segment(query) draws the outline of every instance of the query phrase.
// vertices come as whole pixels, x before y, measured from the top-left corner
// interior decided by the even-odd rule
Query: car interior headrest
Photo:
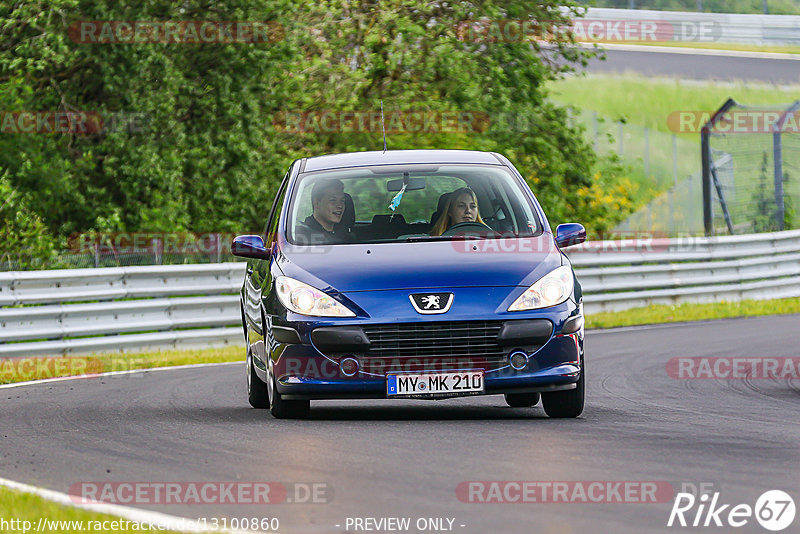
[[[451,193],[443,193],[439,198],[436,211],[431,215],[430,224],[434,224],[438,219],[445,208],[448,200]]]

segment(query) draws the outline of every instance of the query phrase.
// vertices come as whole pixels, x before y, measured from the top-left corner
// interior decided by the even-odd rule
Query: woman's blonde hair
[[[477,208],[478,204],[477,198],[473,190],[467,187],[464,187],[456,190],[449,194],[446,204],[443,209],[442,212],[429,233],[432,236],[440,236],[451,226],[449,212],[454,202],[460,197],[465,194],[469,194],[475,203],[477,212],[476,215],[476,222],[485,225]]]

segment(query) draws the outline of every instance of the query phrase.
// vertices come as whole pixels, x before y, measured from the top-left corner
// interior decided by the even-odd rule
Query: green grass
[[[586,328],[607,328],[651,324],[707,320],[729,318],[789,314],[800,314],[800,298],[789,298],[772,300],[748,300],[736,302],[725,302],[702,304],[655,305],[616,312],[605,312],[586,315]]]
[[[630,177],[648,196],[649,201],[656,193],[660,193],[673,185],[673,139],[671,134],[648,127],[646,133],[644,126],[627,122],[620,128],[613,118],[583,110],[575,110],[572,117],[585,128],[587,140],[593,145],[599,154],[616,153],[630,169]],[[699,135],[692,137],[679,137],[675,139],[677,154],[677,171],[679,179],[698,172],[700,167],[699,158]],[[620,131],[622,136],[622,143],[620,143]]]
[[[730,83],[683,81],[672,78],[647,77],[629,73],[622,75],[599,75],[575,76],[552,82],[548,86],[555,101],[580,109],[595,111],[613,121],[621,120],[669,134],[673,133],[666,120],[674,111],[701,110],[715,111],[730,97],[743,104],[761,105],[784,104],[797,100],[800,95],[800,85],[789,87],[739,82]],[[699,134],[679,134],[687,138],[699,140]]]
[[[226,362],[244,360],[244,348],[239,346],[221,348],[188,350],[178,350],[132,353],[110,353],[87,356],[18,357],[4,359],[0,358],[0,384],[59,377],[114,371],[121,371],[192,364]]]
[[[112,515],[97,513],[56,503],[32,494],[0,487],[0,518],[6,522],[17,521],[14,523],[0,524],[0,532],[24,532],[23,527],[28,527],[27,532],[35,532],[41,518],[47,520],[60,522],[65,521],[83,522],[83,531],[127,533],[131,532],[158,532],[163,533],[172,531],[161,530],[139,529],[124,520]],[[57,533],[65,533],[82,532],[79,524],[49,523],[49,528],[44,528],[46,524],[42,523],[42,532]],[[112,524],[112,520],[120,522],[116,525]],[[87,523],[97,521],[102,523]],[[103,521],[110,521],[103,525]],[[30,521],[29,525],[23,522]]]
[[[629,169],[628,177],[638,186],[637,207],[655,200],[650,219],[641,211],[630,222],[630,228],[672,232],[695,233],[702,230],[702,210],[698,194],[691,198],[687,177],[693,177],[692,187],[700,187],[699,174],[701,169],[699,124],[696,132],[682,133],[673,131],[679,126],[679,111],[697,111],[713,113],[730,97],[743,104],[761,106],[784,105],[800,98],[800,84],[792,87],[740,82],[724,83],[647,77],[629,73],[621,75],[594,74],[585,76],[574,76],[548,84],[553,100],[574,109],[574,120],[585,127],[586,138],[599,154],[618,153],[620,149],[620,122],[622,122],[622,149],[621,160]],[[730,136],[714,140],[716,148],[731,146],[730,152],[736,157],[734,178],[741,194],[748,195],[759,176],[762,152],[758,147],[771,141],[771,136]],[[666,193],[676,182],[682,184],[672,201],[672,208]],[[743,222],[738,212],[734,223],[738,228]],[[792,193],[793,182],[789,181],[787,192]],[[673,157],[673,142],[677,144],[676,157]],[[645,127],[648,131],[648,142],[645,142]],[[677,166],[677,177],[672,169]]]

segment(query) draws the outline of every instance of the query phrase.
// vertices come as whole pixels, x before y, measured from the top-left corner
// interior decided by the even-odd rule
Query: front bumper
[[[386,399],[386,379],[338,381],[292,378],[278,381],[278,389],[286,400],[359,399]],[[580,368],[574,365],[564,365],[532,375],[515,377],[516,380],[500,380],[490,374],[484,375],[485,385],[484,395],[539,392],[549,392],[574,389],[579,378]],[[450,393],[445,396],[430,396],[433,400],[463,396],[475,396],[475,392],[462,395]],[[397,399],[410,399],[400,395]]]
[[[484,369],[484,394],[494,394],[555,391],[574,388],[580,376],[583,356],[583,327],[574,332],[564,331],[565,325],[575,324],[580,312],[577,306],[565,303],[559,310],[552,310],[547,316],[539,315],[535,319],[547,319],[552,325],[550,332],[537,342],[521,337],[519,342],[505,340],[502,348],[503,354],[494,354],[491,358],[475,357],[456,358],[423,356],[403,359],[401,364],[389,357],[376,362],[365,358],[356,344],[349,344],[346,336],[340,339],[337,346],[341,348],[335,355],[330,347],[322,349],[315,344],[314,339],[320,340],[321,336],[312,336],[313,330],[326,326],[306,323],[283,326],[297,328],[297,336],[280,331],[277,337],[270,336],[269,353],[278,391],[287,399],[386,398],[386,375],[401,373],[424,373],[479,369]],[[520,351],[528,355],[525,366],[511,366],[510,355]],[[256,371],[263,380],[267,379],[265,362],[256,362]],[[526,326],[525,320],[496,321],[504,326],[513,323]],[[355,360],[361,365],[343,365],[345,359]]]

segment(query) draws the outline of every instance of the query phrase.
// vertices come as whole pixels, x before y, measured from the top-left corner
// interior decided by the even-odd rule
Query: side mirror
[[[566,223],[557,226],[556,231],[555,241],[558,247],[562,248],[582,243],[586,240],[586,231],[583,225],[576,223]]]
[[[242,235],[234,238],[231,247],[231,253],[236,256],[258,259],[262,259],[266,260],[270,258],[270,253],[265,246],[262,237],[258,235]]]

